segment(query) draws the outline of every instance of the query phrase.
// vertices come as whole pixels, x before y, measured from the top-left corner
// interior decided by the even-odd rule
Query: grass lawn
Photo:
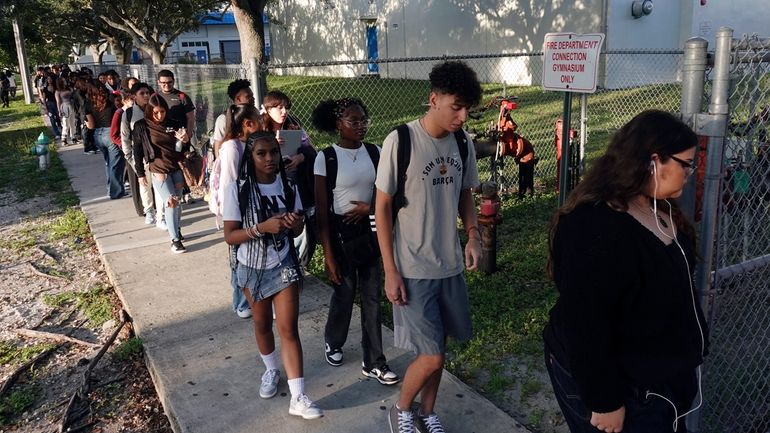
[[[9,108],[0,109],[0,193],[12,190],[19,202],[33,197],[51,195],[54,203],[63,208],[79,203],[77,197],[72,190],[67,174],[56,152],[51,131],[44,124],[37,104],[26,105],[19,93]],[[42,131],[53,141],[49,146],[50,158],[50,165],[46,171],[38,171],[38,157],[30,155],[30,150]]]

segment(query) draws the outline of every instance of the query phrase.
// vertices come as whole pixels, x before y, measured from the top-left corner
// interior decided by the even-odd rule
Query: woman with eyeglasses
[[[685,432],[685,417],[702,404],[700,370],[708,345],[706,324],[694,291],[695,245],[694,229],[675,203],[693,170],[697,137],[688,126],[667,112],[652,110],[640,113],[616,133],[603,156],[598,159],[553,218],[550,233],[549,270],[559,292],[559,298],[550,313],[550,320],[544,331],[545,359],[557,399],[571,432]]]
[[[288,96],[280,91],[274,90],[269,92],[264,96],[261,108],[267,131],[275,133],[280,146],[288,178],[296,184],[307,213],[307,223],[302,234],[294,239],[298,252],[301,267],[307,267],[314,253],[317,241],[315,230],[315,207],[313,166],[317,153],[306,134],[302,133],[302,142],[296,153],[285,150],[285,140],[281,135],[281,130],[302,130],[300,122],[288,112],[292,105]]]
[[[395,385],[400,379],[388,366],[383,352],[381,331],[382,319],[380,303],[381,283],[381,272],[376,238],[370,227],[369,217],[373,204],[374,185],[380,150],[377,146],[363,142],[369,125],[368,109],[357,97],[323,101],[313,110],[312,123],[317,130],[339,136],[339,142],[321,151],[315,161],[315,192],[317,203],[318,231],[323,249],[326,272],[334,290],[331,298],[325,332],[325,360],[333,367],[343,364],[343,347],[347,339],[356,291],[361,294],[362,360],[362,375],[376,379],[384,385]]]

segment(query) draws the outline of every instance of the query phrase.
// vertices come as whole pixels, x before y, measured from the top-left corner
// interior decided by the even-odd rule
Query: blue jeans
[[[162,202],[165,215],[165,220],[170,237],[172,241],[179,240],[181,221],[181,203],[178,202],[173,208],[169,206],[169,198],[173,195],[180,199],[182,187],[184,184],[184,179],[181,170],[176,170],[165,175],[157,173],[151,173],[153,187],[157,193]],[[165,176],[163,181],[159,180],[158,176]]]
[[[232,308],[235,313],[239,310],[245,310],[249,308],[248,302],[242,290],[238,285],[238,281],[236,269],[231,269],[231,281],[232,295]]]
[[[94,135],[95,141],[105,160],[108,194],[111,199],[117,199],[125,195],[124,179],[125,171],[125,158],[121,149],[119,149],[111,141],[109,128],[97,128]]]
[[[59,127],[60,121],[57,105],[55,101],[50,100],[46,100],[46,108],[51,125],[52,131],[55,136],[60,136],[60,131]]]

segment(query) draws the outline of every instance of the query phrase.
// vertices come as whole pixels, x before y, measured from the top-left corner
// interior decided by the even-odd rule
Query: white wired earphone
[[[650,160],[650,164],[652,171],[654,183],[653,208],[654,218],[658,231],[675,243],[679,249],[682,255],[686,265],[694,316],[699,330],[701,341],[701,357],[705,348],[705,340],[702,326],[698,315],[693,285],[691,270],[685,253],[676,236],[676,226],[673,221],[672,210],[671,205],[666,198],[664,201],[668,204],[669,210],[669,222],[672,228],[672,237],[660,227],[657,209],[657,192],[658,188],[657,175],[657,168],[654,160]],[[701,377],[701,366],[699,365],[696,369],[698,384],[698,404],[693,408],[683,414],[679,415],[675,404],[668,398],[660,394],[647,390],[645,396],[647,398],[651,396],[659,397],[669,403],[674,409],[675,418],[673,424],[673,430],[677,431],[679,419],[684,417],[697,410],[702,406],[703,401]]]

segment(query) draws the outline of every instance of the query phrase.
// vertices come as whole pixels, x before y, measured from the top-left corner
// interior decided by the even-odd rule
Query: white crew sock
[[[290,392],[292,396],[292,399],[296,399],[300,395],[304,394],[304,377],[298,377],[300,378],[290,379],[287,381],[289,386]]]
[[[278,353],[275,349],[273,352],[267,355],[260,354],[263,361],[267,370],[275,370],[279,369],[280,359]]]

